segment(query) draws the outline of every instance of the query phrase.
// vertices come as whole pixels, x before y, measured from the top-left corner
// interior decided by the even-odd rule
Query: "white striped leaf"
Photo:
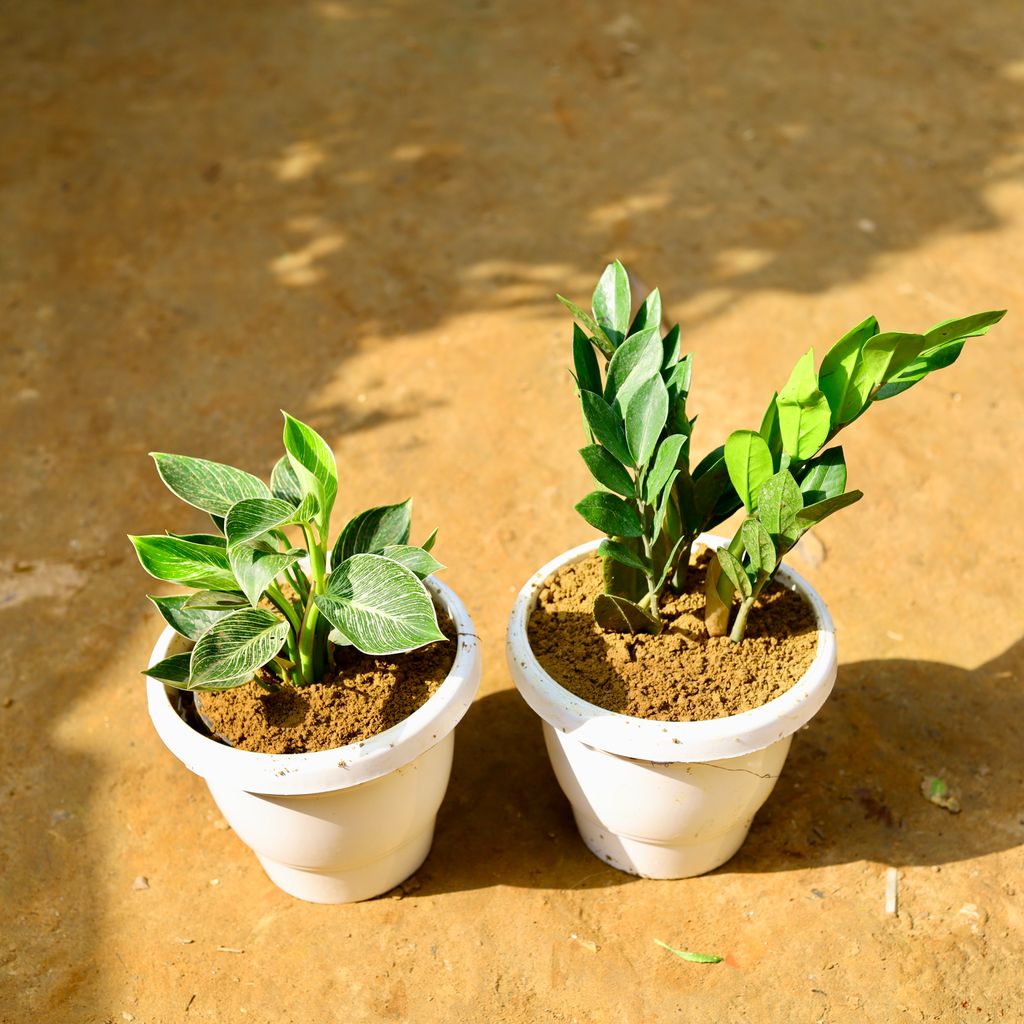
[[[254,609],[269,585],[277,576],[306,554],[302,549],[293,549],[287,552],[263,551],[246,544],[240,544],[229,549],[229,557],[232,569],[240,587]]]
[[[225,532],[228,545],[233,546],[254,540],[269,531],[281,526],[296,523],[309,523],[317,514],[316,498],[308,494],[298,507],[283,499],[275,498],[265,498],[245,499],[235,504],[228,513],[225,522]]]
[[[203,590],[187,597],[183,606],[188,609],[198,609],[234,611],[247,605],[247,600],[241,592],[224,592]]]
[[[289,624],[267,610],[247,608],[233,613],[217,622],[196,644],[191,656],[190,688],[218,689],[241,685],[279,652],[289,632]]]
[[[152,456],[162,479],[169,489],[188,504],[215,515],[225,516],[234,503],[245,498],[260,497],[270,497],[270,490],[263,481],[249,473],[221,463],[178,455],[153,452]]]
[[[383,556],[399,563],[411,571],[421,579],[443,570],[446,566],[439,562],[430,554],[422,548],[410,545],[387,545],[380,552]]]
[[[337,565],[353,555],[363,553],[380,553],[385,546],[407,544],[410,532],[412,498],[401,503],[370,508],[358,514],[345,526],[337,540],[332,553],[332,565]]]
[[[322,437],[310,427],[287,414],[283,413],[285,420],[283,436],[284,446],[289,456],[292,469],[302,488],[303,495],[312,494],[319,506],[318,520],[322,530],[326,530],[338,489],[337,469],[334,455]]]
[[[228,614],[230,610],[223,610],[193,607],[186,604],[190,599],[188,595],[158,596],[148,595],[149,599],[156,607],[167,623],[180,635],[194,641],[199,639],[214,623]]]
[[[147,676],[180,689],[187,689],[190,671],[190,652],[171,656],[147,668],[144,673]]]
[[[438,627],[434,606],[424,586],[413,572],[389,558],[373,554],[357,554],[335,566],[327,582],[326,593],[316,595],[316,604],[322,614],[362,652],[373,655],[382,655],[406,652],[445,638]]]
[[[271,475],[271,490],[274,497],[286,500],[297,506],[302,500],[303,496],[302,487],[291,465],[289,456],[285,455],[276,463]]]
[[[205,544],[200,544],[170,536],[129,536],[144,569],[155,578],[188,586],[217,590],[237,590],[238,585],[231,570],[227,555],[223,549]]]

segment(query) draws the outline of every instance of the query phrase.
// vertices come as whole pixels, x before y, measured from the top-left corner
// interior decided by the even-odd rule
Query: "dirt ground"
[[[455,2],[81,3],[6,4],[2,19],[0,187],[3,201],[0,600],[0,888],[0,1021],[7,1022],[615,1022],[1007,1022],[1024,1020],[1023,516],[1024,212],[1024,25],[1017,0],[835,4]],[[843,436],[859,506],[824,523],[798,567],[827,598],[841,634],[835,697],[795,740],[787,770],[736,859],[707,877],[677,882],[638,881],[605,867],[584,850],[546,762],[538,723],[511,688],[503,657],[503,629],[515,590],[540,563],[592,534],[571,507],[588,488],[569,366],[570,322],[551,297],[557,289],[581,300],[613,256],[662,292],[696,359],[697,453],[751,424],[807,346],[821,350],[870,312],[888,329],[917,330],[959,313],[1007,306],[1011,315],[951,368],[872,412]],[[204,456],[268,473],[280,451],[279,407],[313,423],[337,449],[343,481],[336,517],[414,494],[420,531],[441,526],[437,552],[476,620],[486,659],[481,696],[458,731],[454,771],[432,854],[404,896],[343,907],[309,906],[278,892],[219,817],[204,786],[162,748],[147,719],[140,673],[160,625],[125,534],[202,528],[203,519],[165,493],[146,454],[153,449]],[[923,775],[940,774],[958,789],[963,811],[954,816],[920,796]],[[715,966],[681,962],[654,941],[728,957]],[[884,912],[887,868],[898,869],[899,913]]]

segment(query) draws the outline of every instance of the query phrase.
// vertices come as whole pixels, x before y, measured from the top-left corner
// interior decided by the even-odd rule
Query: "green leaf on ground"
[[[596,597],[594,607],[594,617],[598,626],[611,632],[657,635],[661,630],[661,624],[652,618],[646,611],[627,599],[613,594],[601,594]]]
[[[722,962],[724,958],[719,955],[698,953],[677,949],[658,939],[654,939],[655,943],[680,958],[686,961],[695,963],[712,964]]]

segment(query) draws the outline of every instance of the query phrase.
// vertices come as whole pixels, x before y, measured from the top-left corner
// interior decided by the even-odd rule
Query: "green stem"
[[[730,640],[734,643],[739,643],[743,638],[750,609],[754,602],[754,597],[742,601],[739,607],[733,627],[730,636]]]
[[[276,583],[271,583],[266,592],[269,599],[283,614],[291,627],[286,639],[289,660],[295,663],[299,662],[298,638],[301,627],[301,622],[295,608],[280,590]]]
[[[305,615],[299,635],[298,654],[298,666],[301,685],[307,685],[316,680],[316,664],[318,660],[314,655],[317,626],[320,616],[314,600],[315,594],[321,594],[325,592],[326,558],[324,549],[311,524],[305,524],[303,528],[309,553],[311,572],[313,579],[312,591],[306,601]]]
[[[650,568],[644,574],[647,583],[648,593],[640,602],[641,607],[645,607],[655,622],[660,623],[659,595],[656,581],[653,575],[654,569],[654,545],[646,528],[647,524],[647,519],[646,515],[648,507],[644,501],[638,498],[636,503],[641,522],[645,528],[642,537],[642,542],[647,563]],[[637,480],[639,486],[639,473]]]

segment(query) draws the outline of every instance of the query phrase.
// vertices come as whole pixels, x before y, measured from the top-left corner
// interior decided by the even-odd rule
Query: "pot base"
[[[337,904],[361,901],[386,893],[414,874],[428,857],[432,843],[434,828],[432,822],[430,827],[401,846],[371,863],[334,872],[323,870],[312,870],[283,863],[257,854],[257,858],[271,881],[288,894],[308,902],[324,904]]]

